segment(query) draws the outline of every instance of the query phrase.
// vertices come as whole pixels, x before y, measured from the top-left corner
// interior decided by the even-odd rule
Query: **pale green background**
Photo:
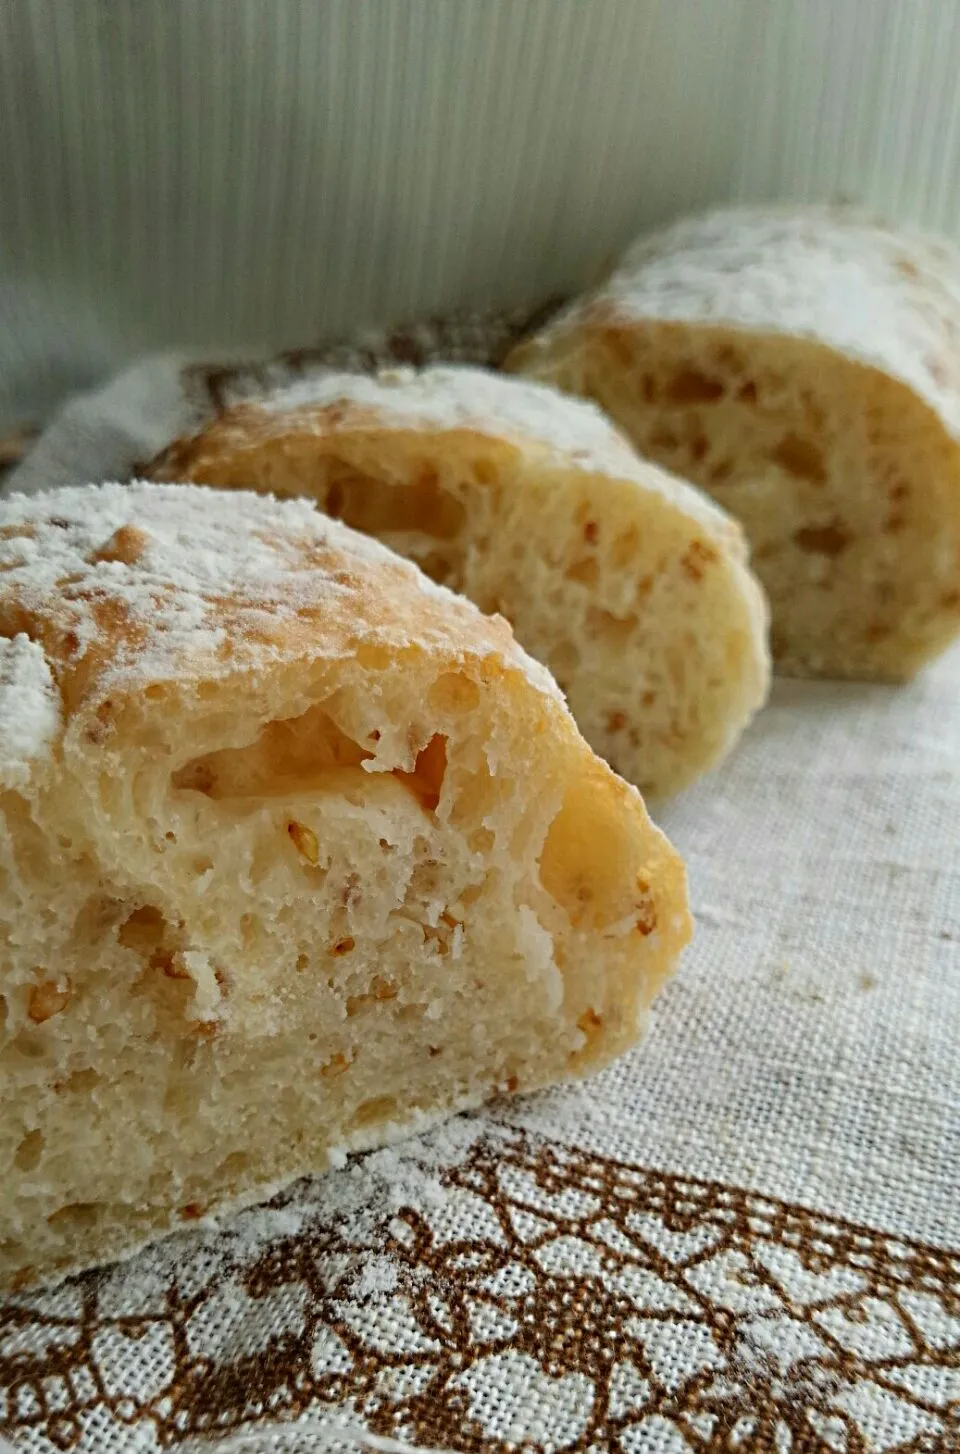
[[[353,327],[466,304],[499,305],[536,299],[592,279],[639,226],[721,199],[847,195],[960,234],[960,0],[0,0],[0,426],[45,414],[59,398],[145,351],[170,343],[297,345]]]

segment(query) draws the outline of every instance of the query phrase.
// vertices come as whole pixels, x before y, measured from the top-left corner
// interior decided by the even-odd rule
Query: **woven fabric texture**
[[[167,1448],[182,1454],[288,1454],[351,1447],[652,1454],[739,1449],[764,1454],[947,1454],[960,1448],[960,865],[960,656],[950,654],[905,689],[782,681],[732,760],[663,812],[662,822],[688,860],[698,935],[660,1002],[646,1044],[588,1085],[498,1105],[290,1190],[216,1234],[194,1230],[119,1267],[0,1305],[0,1432],[21,1454],[135,1454]],[[330,360],[362,367],[377,359],[498,358],[523,321],[466,320],[378,336],[328,356],[300,354],[253,365],[152,360],[63,412],[8,484],[13,489],[130,475],[141,461],[224,404]]]

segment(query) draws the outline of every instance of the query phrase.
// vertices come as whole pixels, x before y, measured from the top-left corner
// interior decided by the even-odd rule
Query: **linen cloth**
[[[661,998],[646,1043],[588,1084],[500,1103],[294,1188],[215,1231],[201,1228],[51,1292],[13,1296],[0,1305],[0,1432],[20,1454],[131,1454],[170,1448],[177,1454],[282,1454],[359,1448],[662,1454],[733,1449],[764,1454],[937,1454],[960,1450],[960,654],[953,651],[904,688],[778,680],[771,701],[728,762],[658,814],[688,863],[697,935]],[[329,362],[349,367],[439,357],[496,362],[524,322],[520,317],[398,330],[331,351],[208,366],[168,356],[149,361],[62,411],[7,485],[24,490],[134,475],[137,464],[227,403]]]

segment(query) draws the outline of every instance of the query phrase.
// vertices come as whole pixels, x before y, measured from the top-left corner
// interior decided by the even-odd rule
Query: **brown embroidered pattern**
[[[498,314],[464,313],[435,318],[392,329],[372,330],[341,342],[283,352],[268,360],[236,364],[193,365],[184,370],[185,389],[200,414],[220,413],[241,400],[261,395],[314,372],[331,369],[366,373],[382,367],[405,365],[419,367],[439,361],[497,367],[520,338],[539,329],[558,307],[561,300],[552,299],[533,310],[526,308]]]
[[[559,306],[561,300],[553,299],[535,309],[525,308],[505,313],[460,313],[390,329],[371,329],[338,342],[285,351],[269,358],[227,363],[189,364],[182,369],[181,380],[190,425],[189,438],[213,418],[240,402],[256,399],[303,378],[329,370],[364,373],[391,366],[422,366],[439,361],[497,368],[515,344],[541,326]],[[182,440],[175,440],[151,459],[131,461],[130,477],[149,476],[176,457]]]
[[[465,1450],[678,1451],[737,1450],[768,1454],[888,1451],[934,1454],[960,1449],[960,1255],[895,1238],[749,1192],[639,1168],[498,1126],[441,1175],[445,1194],[364,1221],[319,1213],[305,1229],[263,1246],[251,1260],[203,1274],[203,1258],[166,1259],[169,1277],[132,1316],[116,1299],[117,1276],[90,1275],[53,1294],[17,1297],[0,1308],[0,1429],[25,1450],[127,1448],[119,1436],[142,1424],[162,1446],[324,1407],[352,1410],[371,1431],[428,1446]]]

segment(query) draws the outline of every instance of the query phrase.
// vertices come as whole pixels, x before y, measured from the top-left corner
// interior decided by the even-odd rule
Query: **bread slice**
[[[363,376],[333,373],[228,411],[196,438],[176,444],[151,467],[154,477],[309,496],[324,509],[415,560],[427,573],[510,620],[522,645],[554,673],[589,744],[645,793],[661,797],[684,786],[728,751],[767,693],[766,603],[748,567],[739,528],[690,487],[643,463],[597,411],[544,388],[469,368],[435,367]]]
[[[679,223],[634,245],[608,283],[513,352],[506,366],[599,402],[644,454],[699,484],[744,524],[754,564],[771,600],[774,661],[786,673],[897,680],[907,678],[955,637],[960,626],[960,253],[949,245],[888,228],[847,209],[807,208],[787,210],[731,210]]]
[[[0,502],[0,1283],[23,1285],[115,1256],[214,1209],[259,1198],[286,1181],[486,1098],[587,1074],[633,1044],[652,999],[689,935],[682,863],[647,817],[640,796],[588,750],[549,675],[517,648],[509,631],[378,545],[299,502],[141,484],[70,489]]]

